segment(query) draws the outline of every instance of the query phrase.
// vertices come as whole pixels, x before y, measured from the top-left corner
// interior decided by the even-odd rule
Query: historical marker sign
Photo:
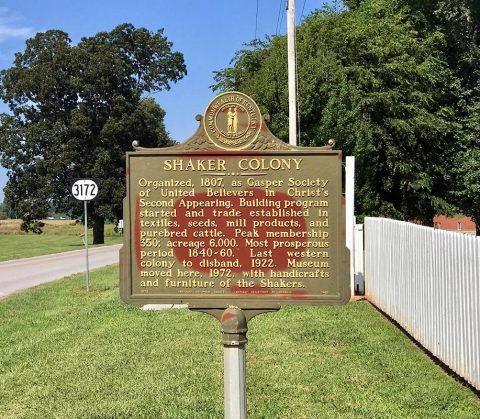
[[[121,252],[121,295],[128,303],[188,303],[192,305],[219,308],[234,304],[241,308],[291,304],[346,303],[350,297],[345,240],[345,220],[341,189],[341,152],[323,148],[304,148],[287,146],[271,134],[252,99],[240,93],[228,92],[216,97],[207,108],[198,131],[181,146],[158,149],[137,148],[135,152],[127,153],[127,196],[124,203],[124,246]]]

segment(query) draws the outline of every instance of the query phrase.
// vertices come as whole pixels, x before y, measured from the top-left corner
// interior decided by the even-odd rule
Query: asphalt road
[[[40,284],[57,280],[76,273],[85,272],[86,268],[86,264],[85,249],[67,252],[3,262],[0,262],[0,298],[14,292],[29,288]],[[111,264],[118,263],[119,259],[119,250],[122,245],[115,245],[92,248],[89,248],[89,264],[91,270]]]

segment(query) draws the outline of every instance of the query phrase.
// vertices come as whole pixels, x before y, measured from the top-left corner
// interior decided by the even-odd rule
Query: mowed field
[[[91,272],[91,292],[86,292],[81,274],[4,298],[0,302],[0,418],[5,419],[38,418],[223,418],[223,361],[219,322],[208,315],[184,310],[153,312],[126,305],[118,297],[118,267],[113,266]],[[446,373],[409,340],[405,335],[364,300],[339,307],[286,307],[277,312],[258,316],[249,323],[247,354],[247,390],[249,418],[333,418],[383,419],[412,418],[476,419],[480,417],[480,402],[474,393]]]
[[[21,220],[0,220],[0,261],[43,255],[66,251],[82,249],[84,247],[82,235],[84,234],[84,226],[80,223],[70,220],[44,220],[45,226],[42,234],[26,233],[20,230]],[[115,226],[108,223],[105,227],[105,244],[112,244],[121,243],[122,239],[119,233],[114,231]],[[89,240],[91,246],[93,236],[91,228],[88,232]]]

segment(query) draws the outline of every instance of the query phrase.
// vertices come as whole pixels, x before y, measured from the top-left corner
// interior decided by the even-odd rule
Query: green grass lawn
[[[84,245],[81,237],[72,235],[38,235],[34,234],[24,235],[0,234],[0,261],[16,259],[36,256],[50,254],[67,251],[84,249]],[[121,236],[105,236],[105,244],[114,244],[123,242]],[[90,235],[88,244],[92,245],[92,239]]]
[[[118,297],[118,271],[116,267],[108,267],[91,273],[91,292],[84,291],[84,275],[74,276],[60,282],[45,285],[0,300],[0,418],[223,418],[223,359],[218,321],[206,315],[186,311],[148,312],[123,304]],[[248,413],[250,418],[480,418],[480,402],[473,392],[450,377],[430,360],[405,336],[365,302],[355,302],[343,307],[287,307],[278,312],[259,316],[250,322],[247,356]]]
[[[84,248],[82,237],[80,235],[84,233],[84,228],[81,224],[77,224],[73,221],[59,221],[61,220],[47,221],[41,235],[31,233],[25,234],[19,230],[20,221],[16,220],[8,220],[6,221],[0,221],[0,261],[16,259],[74,250],[79,250]],[[113,230],[114,226],[106,224],[105,229],[105,245],[114,244],[122,242],[122,237]],[[89,229],[88,235],[89,241],[89,245],[92,245],[93,235],[92,229]]]

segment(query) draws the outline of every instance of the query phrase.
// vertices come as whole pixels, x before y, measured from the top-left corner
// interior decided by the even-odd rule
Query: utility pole
[[[297,147],[297,130],[296,87],[296,58],[295,35],[295,0],[288,0],[287,27],[288,58],[288,85],[289,107],[289,144]]]

